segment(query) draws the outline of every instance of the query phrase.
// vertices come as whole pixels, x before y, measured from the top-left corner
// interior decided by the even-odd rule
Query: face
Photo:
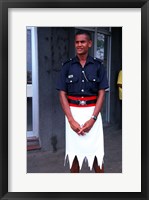
[[[92,45],[92,42],[86,34],[79,34],[81,35],[76,35],[75,38],[75,46],[77,55],[83,55],[87,54],[89,49]]]

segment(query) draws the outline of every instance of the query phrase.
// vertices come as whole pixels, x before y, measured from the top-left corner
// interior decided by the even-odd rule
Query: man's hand
[[[73,119],[74,120],[70,120],[69,122],[71,127],[78,135],[82,135],[83,133],[79,131],[81,131],[81,127],[80,124]]]
[[[95,123],[94,119],[91,118],[91,119],[86,122],[85,123],[81,129],[78,133],[78,134],[85,135],[85,133],[90,131],[90,130],[94,124]]]
[[[122,84],[118,84],[118,87],[122,88]]]

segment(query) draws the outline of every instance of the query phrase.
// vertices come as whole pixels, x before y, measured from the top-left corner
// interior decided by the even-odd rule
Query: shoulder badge
[[[62,66],[66,64],[67,63],[69,63],[72,59],[73,58],[69,58],[68,60],[62,63]]]
[[[96,61],[101,63],[102,64],[103,64],[103,60],[102,60],[98,58],[94,57],[94,61],[95,59]]]

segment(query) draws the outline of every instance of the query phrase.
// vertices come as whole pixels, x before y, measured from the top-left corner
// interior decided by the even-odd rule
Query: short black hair
[[[75,34],[75,36],[78,35],[84,34],[88,36],[89,40],[93,40],[91,39],[91,35],[89,31],[85,30],[78,30]]]

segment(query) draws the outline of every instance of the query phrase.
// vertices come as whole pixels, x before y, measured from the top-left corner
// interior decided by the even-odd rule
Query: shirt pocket
[[[70,78],[66,78],[66,82],[68,90],[68,93],[74,93],[78,91],[78,77],[74,76]]]
[[[91,92],[95,92],[93,93],[98,92],[99,88],[99,86],[100,80],[98,76],[94,75],[90,75],[86,78],[88,78],[88,90]]]

